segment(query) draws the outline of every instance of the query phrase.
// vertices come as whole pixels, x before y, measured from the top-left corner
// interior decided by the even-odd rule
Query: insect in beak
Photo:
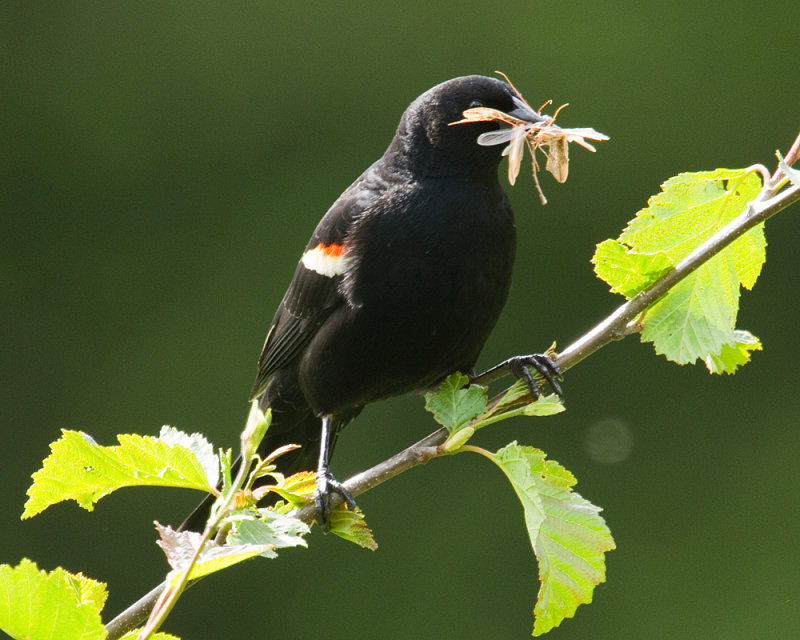
[[[533,110],[505,75],[501,74],[516,93],[511,99],[515,107],[506,113],[498,110],[486,107],[474,107],[463,112],[464,119],[449,124],[452,125],[482,121],[494,121],[506,125],[502,129],[481,134],[477,139],[477,143],[482,146],[507,145],[501,154],[509,157],[508,178],[511,185],[515,183],[523,157],[525,145],[529,148],[532,159],[532,175],[542,204],[548,203],[539,184],[537,173],[539,167],[536,157],[536,150],[542,151],[546,159],[545,169],[560,183],[565,182],[568,176],[569,161],[568,148],[569,143],[574,142],[594,153],[595,149],[586,139],[598,141],[610,140],[607,136],[591,128],[563,128],[555,124],[555,119],[566,104],[558,108],[552,116],[542,114],[542,110],[552,102],[548,101],[538,110]]]

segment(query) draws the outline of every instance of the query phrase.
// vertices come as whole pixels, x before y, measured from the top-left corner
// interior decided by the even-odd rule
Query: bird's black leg
[[[531,369],[539,373],[548,383],[559,398],[564,402],[564,395],[559,381],[563,379],[561,371],[553,359],[546,354],[531,354],[529,355],[514,356],[478,375],[470,376],[470,383],[487,384],[509,373],[525,382],[534,400],[541,396],[541,391],[532,374]]]
[[[316,487],[315,502],[318,510],[317,521],[325,532],[330,530],[331,499],[332,494],[338,493],[352,511],[356,506],[355,500],[340,482],[334,478],[329,469],[329,457],[332,446],[334,434],[331,423],[331,416],[322,416],[322,434],[320,446],[320,452],[316,478]]]

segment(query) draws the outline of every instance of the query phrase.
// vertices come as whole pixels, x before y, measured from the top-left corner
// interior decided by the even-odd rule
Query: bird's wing
[[[341,195],[318,224],[297,266],[294,276],[272,321],[258,364],[258,373],[250,397],[257,398],[263,393],[270,378],[275,372],[288,365],[300,356],[303,350],[332,312],[347,301],[340,284],[352,255],[348,255],[347,239],[352,226],[363,212],[377,199],[384,185],[378,176],[374,165]]]

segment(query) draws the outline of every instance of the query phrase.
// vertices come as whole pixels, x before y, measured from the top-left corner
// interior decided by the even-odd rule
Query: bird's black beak
[[[535,111],[521,99],[513,95],[512,100],[515,108],[508,112],[508,115],[518,119],[533,123],[539,123],[544,121],[544,118]]]

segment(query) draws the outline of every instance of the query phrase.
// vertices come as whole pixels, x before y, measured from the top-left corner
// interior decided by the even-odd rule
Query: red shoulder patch
[[[345,245],[333,243],[328,245],[321,243],[315,247],[306,251],[302,256],[301,261],[306,268],[326,277],[332,277],[343,274],[345,270],[347,261],[347,254]]]

